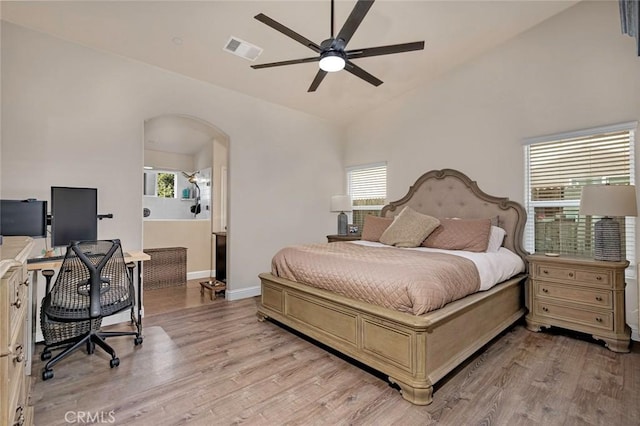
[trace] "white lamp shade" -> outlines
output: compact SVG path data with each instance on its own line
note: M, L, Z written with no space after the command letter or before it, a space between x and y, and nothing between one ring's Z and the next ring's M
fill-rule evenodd
M579 214L586 215L593 215L614 217L629 216L637 216L637 207L635 186L631 185L586 185L582 189Z
M335 195L331 197L331 212L341 212L352 211L352 202L350 196L346 195Z

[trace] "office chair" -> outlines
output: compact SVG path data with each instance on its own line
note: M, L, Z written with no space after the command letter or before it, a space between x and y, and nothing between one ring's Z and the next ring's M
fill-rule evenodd
M53 378L53 366L79 348L86 344L87 353L92 354L97 345L111 355L110 368L119 366L119 360L114 349L104 341L108 337L132 335L136 346L142 343L143 337L136 331L118 331L112 332L100 331L102 318L133 308L136 301L131 272L125 263L120 240L111 240L72 242L69 246L54 285L43 300L41 310L41 324L46 346L41 356L42 360L50 359L45 366L42 375L43 381ZM64 349L52 358L51 349L60 346Z

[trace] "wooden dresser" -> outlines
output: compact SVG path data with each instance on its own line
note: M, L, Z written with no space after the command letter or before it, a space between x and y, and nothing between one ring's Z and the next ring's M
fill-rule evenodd
M625 270L628 265L627 261L615 262L566 257L550 257L542 255L532 255L527 257L529 264L530 276L527 283L526 302L529 312L526 318L527 328L532 331L540 331L542 327L555 326L590 334L596 339L604 341L609 349L615 352L629 352L630 336L630 329L625 322Z
M25 367L29 351L29 336L32 331L27 329L27 312L30 299L29 279L26 267L26 260L30 253L33 244L31 239L26 237L5 237L0 248L0 425L33 425L33 407L29 406L30 378L26 373Z

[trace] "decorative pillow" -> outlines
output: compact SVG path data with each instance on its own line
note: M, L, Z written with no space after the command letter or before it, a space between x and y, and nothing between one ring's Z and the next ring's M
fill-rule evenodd
M487 250L491 225L491 219L440 219L440 226L429 235L422 244L426 247L453 250L463 250L477 252L483 252Z
M381 236L384 232L391 224L393 222L393 218L382 217L376 216L370 214L365 216L361 238L363 240L378 242Z
M423 240L437 228L440 222L437 218L419 213L409 207L405 207L397 216L380 237L380 242L389 245L394 245L398 247L416 247L420 245Z
M502 228L492 225L491 228L488 245L486 252L497 252L502 245L504 239L507 232Z

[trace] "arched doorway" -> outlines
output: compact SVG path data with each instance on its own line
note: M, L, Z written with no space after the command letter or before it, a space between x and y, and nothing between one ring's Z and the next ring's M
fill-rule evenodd
M227 185L229 142L228 136L211 124L199 118L177 114L168 114L147 119L144 123L143 205L145 214L143 218L143 249L154 249L166 247L183 247L187 249L187 279L207 278L215 275L215 246L214 233L228 230L227 223L228 194ZM173 187L167 190L165 182L172 182Z

